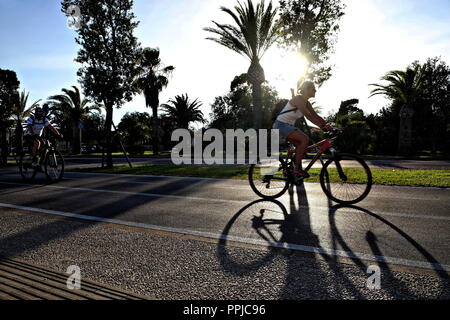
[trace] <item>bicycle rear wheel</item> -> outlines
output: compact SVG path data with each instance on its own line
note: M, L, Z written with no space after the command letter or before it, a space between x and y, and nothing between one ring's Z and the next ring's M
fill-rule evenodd
M44 166L46 175L48 180L53 181L57 181L62 179L64 174L64 159L62 155L59 151L51 151L47 153L45 160Z
M372 175L370 170L364 160L357 156L343 153L341 154L337 154L326 162L320 174L320 183L323 190L328 198L338 203L346 205L354 204L362 200L367 196L371 189L372 183Z
M289 186L289 182L286 175L287 170L285 162L279 161L277 163L265 164L261 163L250 165L249 172L248 176L250 185L253 191L259 196L265 199L275 199L279 197L285 193Z
M19 159L19 170L22 177L25 181L33 180L36 175L37 171L37 169L32 167L32 165L33 159L31 155L27 153L22 153L22 154Z

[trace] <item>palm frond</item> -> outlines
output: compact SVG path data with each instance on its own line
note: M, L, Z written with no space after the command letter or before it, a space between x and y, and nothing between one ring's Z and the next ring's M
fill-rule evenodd
M277 10L273 8L272 1L266 8L264 0L254 6L252 0L247 0L245 7L240 1L233 9L235 10L224 7L220 7L221 11L231 16L237 26L222 24L212 21L217 28L206 27L202 30L216 34L219 37L210 37L206 38L240 54L246 56L252 61L260 60L269 47L276 41L277 37L275 18Z
M381 80L386 82L386 84L371 84L369 85L375 87L371 92L370 97L377 95L384 95L393 101L397 101L405 105L412 106L421 89L423 81L423 73L419 65L414 68L415 69L407 68L405 71L401 70L395 70L387 72L384 76L381 77Z
M181 128L188 128L190 122L200 122L204 123L205 119L203 114L200 108L202 104L198 99L191 101L186 93L181 95L178 95L173 98L169 100L167 104L162 104L161 107L165 113L166 116L177 124Z

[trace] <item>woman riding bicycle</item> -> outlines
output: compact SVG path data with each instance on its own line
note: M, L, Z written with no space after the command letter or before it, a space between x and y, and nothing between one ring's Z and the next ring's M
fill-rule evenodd
M316 89L314 83L310 81L305 81L300 88L300 94L291 99L282 110L276 119L273 125L273 129L278 129L281 136L285 138L296 147L296 153L294 175L300 178L308 178L309 174L302 170L302 160L309 143L310 138L295 126L295 122L300 118L304 116L314 124L318 126L323 130L333 130L334 128L315 112L311 104L308 100L315 97Z

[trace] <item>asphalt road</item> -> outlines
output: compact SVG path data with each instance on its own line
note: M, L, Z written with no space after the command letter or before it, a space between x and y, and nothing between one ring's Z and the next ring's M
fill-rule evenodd
M246 181L186 178L76 173L66 173L64 180L59 183L47 185L41 173L34 183L23 183L15 169L0 170L0 211L12 209L30 213L42 213L49 216L75 218L89 223L105 222L142 229L193 237L225 248L229 245L280 248L287 248L297 253L314 254L323 259L348 260L361 272L369 264L387 264L387 269L406 268L415 272L438 275L446 280L450 268L450 189L374 186L369 196L355 207L340 207L328 201L317 184L307 184L288 193L275 202L261 200L251 190ZM7 255L14 256L27 251L18 244L16 249L10 240ZM68 237L77 231L76 226L57 235L62 238ZM231 253L217 249L216 258L220 262ZM253 268L254 262L243 263L240 269ZM37 241L32 248L48 245ZM318 263L311 260L311 267L316 268ZM235 298L242 298L247 296L230 295ZM25 231L32 238L34 233Z
M450 170L450 160L366 160L367 164L372 168L389 169L425 169L446 170ZM78 157L74 158L69 158L65 160L69 168L84 167L97 167L101 165L101 158L87 157ZM132 164L140 165L145 164L172 164L171 158L131 158ZM113 161L116 164L120 164L124 165L129 164L125 158L114 158ZM321 167L320 162L316 162L313 167ZM304 160L304 165L306 166L309 160Z

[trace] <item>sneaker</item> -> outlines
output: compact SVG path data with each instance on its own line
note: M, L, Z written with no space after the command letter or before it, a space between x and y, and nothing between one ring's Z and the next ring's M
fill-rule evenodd
M31 166L33 167L31 168L38 168L39 166L40 165L36 162L32 162Z

